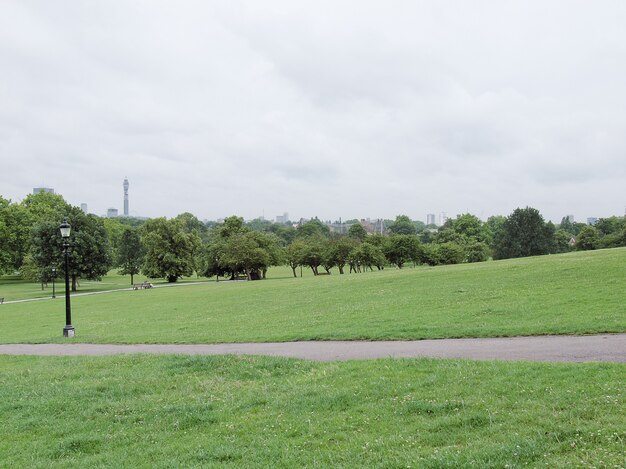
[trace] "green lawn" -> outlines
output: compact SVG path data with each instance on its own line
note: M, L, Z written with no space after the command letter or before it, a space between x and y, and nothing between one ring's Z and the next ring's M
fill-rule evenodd
M77 297L73 299L73 322L77 332L76 341L107 343L197 343L339 339L408 339L620 332L626 331L626 248L434 268L388 269L360 274L296 278L285 276L256 282L225 282ZM64 299L0 305L0 343L59 341L64 320Z
M320 363L265 357L235 357L131 356L76 358L0 357L0 466L7 467L49 468L54 467L288 467L455 467L497 468L512 467L623 467L625 459L626 428L624 390L624 364L553 364L414 359Z
M9 301L36 298L51 298L53 293L53 283L51 282L43 286L38 283L34 283L23 280L18 276L0 276L0 297L4 297L4 301ZM130 282L130 276L121 276L113 269L109 274L100 281L81 280L76 293L86 293L130 288L132 286ZM63 297L65 293L64 284L64 278L59 277L54 284L54 290L57 297ZM179 280L182 283L187 283L208 280L205 278L199 278L192 277ZM147 278L141 274L134 276L134 283L141 283ZM162 279L153 279L149 281L154 284L164 284L167 282Z

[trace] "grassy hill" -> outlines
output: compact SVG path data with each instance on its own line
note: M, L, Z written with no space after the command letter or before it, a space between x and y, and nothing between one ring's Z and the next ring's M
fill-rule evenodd
M72 298L73 323L77 332L76 341L107 343L196 343L341 339L408 339L620 332L626 331L626 248L452 266L395 269L359 274L295 278L284 276L256 282L222 282L138 291L127 291ZM64 299L0 305L0 343L59 341L64 320Z

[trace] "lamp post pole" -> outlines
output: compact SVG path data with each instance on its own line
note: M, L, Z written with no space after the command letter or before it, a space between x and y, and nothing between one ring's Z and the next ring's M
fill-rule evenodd
M53 285L53 289L52 296L53 299L56 298L55 291L55 283L56 273L56 269L54 266L52 269L53 277L52 281Z
M71 323L70 287L69 284L69 239L71 227L65 219L60 227L62 238L65 240L63 245L64 249L65 277L66 324L63 330L64 337L74 337L75 331Z

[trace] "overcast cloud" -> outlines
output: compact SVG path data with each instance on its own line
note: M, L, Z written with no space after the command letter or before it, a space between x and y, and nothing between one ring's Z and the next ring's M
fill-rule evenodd
M580 222L591 216L623 215L626 204L626 13L625 1L332 1L61 1L0 0L0 194L17 202L38 186L52 187L72 204L88 203L89 211L101 215L111 206L122 210L122 180L129 177L131 215L170 217L188 210L202 219L215 219L234 214L250 218L288 213L292 219L317 216L323 219L392 217L401 213L424 221L427 213L506 215L518 207L533 206L554 222L571 213Z

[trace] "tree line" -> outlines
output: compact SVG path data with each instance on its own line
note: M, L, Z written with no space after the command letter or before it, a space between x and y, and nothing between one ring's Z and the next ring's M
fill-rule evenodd
M558 226L544 220L538 210L529 207L517 209L508 216L492 216L485 223L472 214L462 214L438 227L417 222L404 215L385 221L385 234L369 234L355 219L345 234L332 233L329 227L317 218L295 226L256 220L247 223L240 217L232 216L219 223L203 223L191 213L184 213L170 219L162 218L143 220L128 218L103 218L88 214L70 205L59 194L42 193L28 196L19 204L0 197L0 274L17 274L44 284L52 279L54 269L60 273L63 265L63 242L59 233L59 224L65 218L72 226L70 262L71 289L76 290L79 279L98 280L112 268L132 278L140 273L150 278L164 278L171 283L188 276L263 279L271 266L289 265L295 278L304 267L316 275L330 274L333 268L341 274L362 272L391 266L401 268L408 264L444 265L567 252L574 249L582 250L626 246L626 217L611 217L599 220L595 226L573 222L565 216Z

